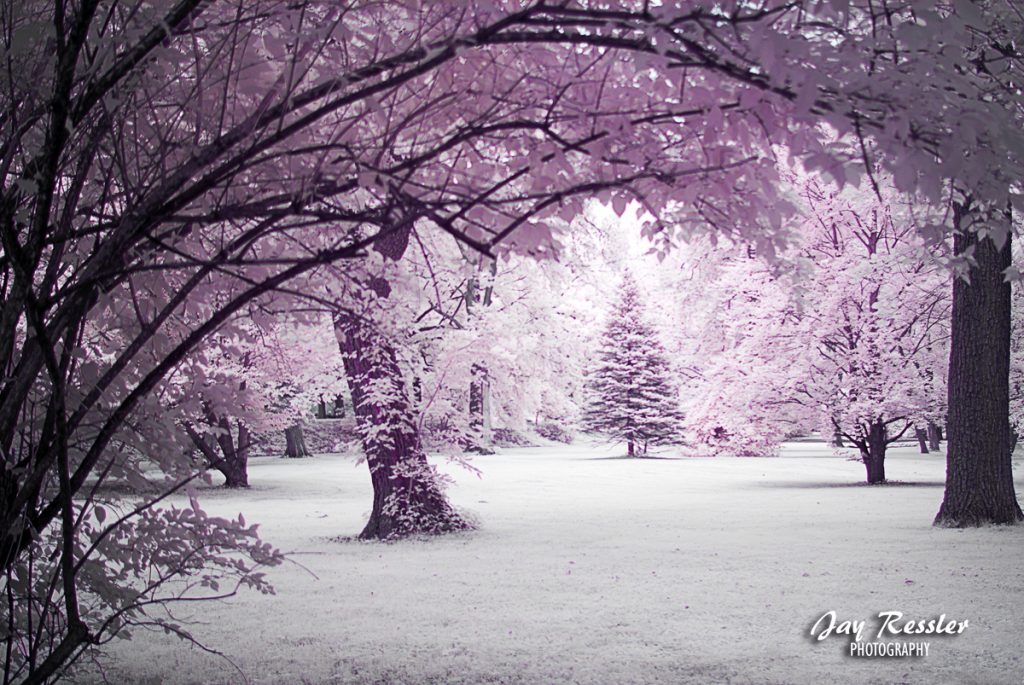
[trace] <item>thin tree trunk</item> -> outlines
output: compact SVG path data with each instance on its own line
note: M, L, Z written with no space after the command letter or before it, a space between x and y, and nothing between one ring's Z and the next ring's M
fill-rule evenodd
M929 454L930 452L928 444L928 437L925 429L915 427L915 432L919 445L920 454Z
M886 483L885 462L887 439L885 425L881 420L877 420L870 425L867 438L864 445L861 449L862 459L866 467L867 483L872 484Z
M947 451L947 473L944 499L935 520L936 525L955 527L977 526L992 523L1014 523L1024 520L1014 489L1010 451L1009 400L1009 369L1011 292L1009 283L1004 281L1003 272L1011 263L1010 236L1001 250L990 239L978 240L977 233L968 230L969 211L956 204L954 210L955 228L964 230L954 235L954 250L959 255L972 246L976 265L970 269L970 283L958 278L954 280L948 391Z
M936 423L928 421L927 431L929 447L932 451L940 451L941 430Z
M440 480L425 456L415 418L393 349L389 343L352 315L344 313L336 316L335 329L343 359L363 448L370 471L374 497L370 518L360 535L361 539L388 539L415 534L437 534L471 527L446 500Z
M487 367L475 362L472 367L469 400L470 434L467 441L466 449L484 454L491 454L495 453L488 446L491 442L490 420L489 413L490 406L489 395L490 390Z
M627 441L627 456L631 457L635 456L635 452L634 441L631 439Z
M304 437L303 427L301 423L297 423L285 429L286 447L286 456L289 458L302 458L312 456L305 444Z
M486 367L478 363L472 364L469 405L470 419L470 425L472 432L483 440L489 423L486 413L488 402L486 397L488 390L488 376Z

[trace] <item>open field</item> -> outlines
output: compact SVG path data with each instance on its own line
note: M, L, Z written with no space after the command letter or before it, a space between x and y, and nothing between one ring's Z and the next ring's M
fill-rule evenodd
M325 455L306 460L254 459L248 492L209 490L201 500L208 511L261 522L263 535L298 562L271 570L277 596L242 595L229 602L191 607L197 637L226 653L252 683L971 683L1022 683L1024 671L1020 634L1024 603L1024 526L965 531L933 529L930 524L941 500L945 458L901 448L891 453L887 474L902 485L862 487L863 465L836 456L821 443L789 443L779 459L617 459L609 448L585 445L514 449L475 459L483 478L453 466L452 501L478 515L480 530L438 539L385 544L331 541L358 533L372 497L366 468L344 455ZM930 642L929 657L852 660L841 637L815 642L807 635L812 622L831 609L842 619L867 620L872 636L879 611L900 610L909 618L946 617L970 622L962 636L914 638ZM191 684L245 682L230 664L167 636L144 633L111 646L110 682ZM1024 489L1018 462L1018 493Z

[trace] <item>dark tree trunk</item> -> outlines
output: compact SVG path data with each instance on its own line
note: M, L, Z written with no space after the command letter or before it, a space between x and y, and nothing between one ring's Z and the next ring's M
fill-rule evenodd
M214 439L207 435L200 434L190 426L185 427L193 444L201 453L209 466L217 470L225 476L224 488L249 488L247 469L248 454L251 443L251 436L245 423L239 423L237 444L232 437L230 420L226 417L216 417L208 413L206 418L219 428L219 435Z
M251 439L247 426L243 423L239 424L237 443L234 448L233 458L224 460L220 468L226 479L224 486L230 488L249 488L247 469L247 463Z
M631 439L627 441L627 456L631 457L635 456L635 450L634 441Z
M469 398L469 406L470 434L467 442L466 449L484 454L491 454L495 453L487 445L491 442L489 408L489 395L490 391L487 368L482 364L474 363L471 370L471 378Z
M352 397L357 424L370 471L374 497L370 518L360 535L361 539L388 539L415 534L437 534L471 527L448 503L435 470L429 464L422 448L415 418L393 349L389 343L352 315L342 314L335 319L335 327ZM373 401L368 398L367 389L373 386Z
M289 458L302 458L312 456L304 441L304 433L302 423L297 423L285 429L286 447L286 456Z
M941 447L940 443L941 439L941 429L933 422L928 422L927 431L929 447L932 451L938 451Z
M861 448L862 459L866 468L867 482L871 484L886 483L885 466L885 459L887 444L887 438L885 425L881 420L877 420L870 425L867 437Z
M487 368L480 364L474 363L471 370L470 396L469 401L470 423L471 430L477 435L482 436L485 429L486 420L485 416L487 384Z
M329 405L322 395L318 402L316 414L318 419L341 418L345 418L345 403L343 395L336 395Z
M920 454L929 454L930 452L928 442L928 437L925 429L917 428L915 426L915 432L919 445Z
M935 520L936 525L955 527L977 526L992 523L1016 523L1024 519L1015 494L1011 466L1009 412L1009 369L1011 292L1009 283L1004 282L1003 272L1012 262L1009 236L1001 251L990 239L978 240L976 232L965 230L954 235L954 250L958 255L973 246L976 265L970 269L970 284L959 278L954 281L948 390L947 447L947 472L944 499ZM969 213L957 204L953 209L956 229L967 229Z

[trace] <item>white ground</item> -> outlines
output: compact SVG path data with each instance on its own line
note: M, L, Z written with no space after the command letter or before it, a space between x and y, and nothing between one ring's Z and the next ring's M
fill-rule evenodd
M245 594L229 602L192 608L196 636L228 653L253 683L957 683L1023 683L1021 624L1024 620L1024 526L963 531L934 529L930 524L941 500L945 458L904 448L890 452L887 474L905 486L865 487L862 465L834 456L824 444L793 443L776 459L696 458L673 460L608 459L616 450L585 445L507 450L474 460L484 478L457 469L452 501L478 514L481 530L432 540L382 544L331 542L330 537L358 534L371 498L368 473L349 456L327 455L300 461L266 458L252 460L249 492L210 491L203 496L204 509L261 523L264 536L317 576L291 563L271 571L278 595ZM874 625L877 612L896 609L911 617L969 619L968 631L956 637L931 637L927 658L850 659L845 639L809 640L808 629L827 610ZM112 645L111 683L244 683L229 664L163 635L140 634ZM1017 490L1024 493L1024 467L1017 465Z

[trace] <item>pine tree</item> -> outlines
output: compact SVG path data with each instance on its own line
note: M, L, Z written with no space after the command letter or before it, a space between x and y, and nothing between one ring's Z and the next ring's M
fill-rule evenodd
M588 403L583 416L583 428L614 440L627 442L629 457L646 451L648 446L678 442L681 417L678 405L678 391L664 350L653 328L645 321L642 303L635 281L628 273L622 282L620 299L613 310L605 330L596 368L591 371L587 387Z

